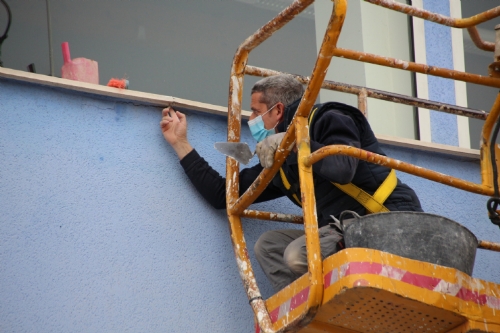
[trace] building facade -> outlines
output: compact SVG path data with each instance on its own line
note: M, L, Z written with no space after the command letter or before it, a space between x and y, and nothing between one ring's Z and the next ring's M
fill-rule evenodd
M221 28L217 19L220 14L206 3L192 1L182 5L172 3L167 30L156 31L147 24L162 18L159 2L129 3L139 14L130 17L125 4L113 8L111 2L82 8L82 3L54 2L52 12L55 41L63 41L66 37L62 28L80 22L57 11L101 16L108 17L109 27L101 32L111 41L127 28L112 23L124 17L135 23L133 48L143 43L142 51L132 54L120 38L115 45L117 59L149 57L150 63L129 65L131 89L117 92L111 89L22 71L22 64L30 62L17 39L21 32L14 32L3 47L5 69L0 68L0 200L3 211L0 215L0 332L194 332L203 331L248 332L253 330L253 315L236 268L225 211L213 210L196 191L185 175L174 152L164 140L159 127L162 105L172 104L187 115L189 138L195 148L221 175L225 175L225 158L212 148L214 142L226 141L227 130L226 101L231 58L217 53L229 47L234 53L239 43L266 21L253 25L261 10L271 17L277 14L264 1L222 1L231 21ZM433 111L404 108L400 117L398 108L374 101L368 104L369 120L383 140L383 148L387 156L480 184L479 150L471 149L472 135L468 119ZM458 69L467 68L462 38L452 29L427 22L383 15L370 4L350 0L346 25L347 37L338 41L362 51L397 52L427 64ZM318 1L289 32L276 33L251 60L252 64L288 72L307 75L312 67L324 18L319 14L327 12L332 3ZM500 229L489 221L486 208L487 198L399 172L398 177L415 189L426 212L448 217L467 227L481 240L500 242ZM393 74L371 66L357 65L346 67L334 61L329 70L329 79L413 95L451 104L467 105L467 85L440 78ZM278 222L244 220L245 235L261 292L268 298L273 292L252 254L254 241L266 230L299 226ZM473 277L500 283L499 253L478 249ZM447 16L461 15L462 8L454 1L424 0L413 4ZM286 199L254 205L261 210L300 214L296 207ZM192 38L205 40L207 46L190 44L189 34L180 39L174 33L176 23L183 24L187 20L198 29ZM124 68L110 70L114 63L109 51L110 62L100 61L101 85ZM395 36L373 29L381 20L389 32L393 19L401 28ZM249 108L249 88L256 78L249 78L245 83L244 110ZM322 92L320 100L339 99L352 103L352 99ZM241 141L254 142L244 123ZM225 31L218 39L211 39L210 29ZM227 73L225 81L210 71L220 71ZM230 35L245 35L234 44ZM12 4L13 14L25 12ZM132 89L142 81L142 93ZM102 35L94 45L104 47ZM377 36L384 36L383 42L373 43ZM169 34L175 39L167 41L161 37ZM35 28L38 21L25 19ZM60 57L54 57L53 62L61 64ZM288 1L276 1L282 7ZM157 75L163 71L171 75Z

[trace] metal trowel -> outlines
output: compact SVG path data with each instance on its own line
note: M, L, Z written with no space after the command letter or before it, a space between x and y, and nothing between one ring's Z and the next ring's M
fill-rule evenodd
M247 165L256 153L254 151L253 153L247 143L243 142L217 142L213 145L215 149L225 155L234 159L240 163Z

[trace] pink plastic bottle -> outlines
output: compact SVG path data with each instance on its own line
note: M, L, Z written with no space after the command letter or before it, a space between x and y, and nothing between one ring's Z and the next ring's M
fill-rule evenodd
M99 84L98 66L97 62L89 59L83 58L77 58L72 60L70 56L69 46L68 42L64 42L61 44L64 62L64 63L61 69L61 77L67 79L90 83Z

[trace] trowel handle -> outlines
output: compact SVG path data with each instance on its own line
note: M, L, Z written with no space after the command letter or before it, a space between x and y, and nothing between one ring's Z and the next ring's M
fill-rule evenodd
M67 42L63 42L61 45L63 57L63 60L65 64L71 62L71 59L69 47L69 43Z

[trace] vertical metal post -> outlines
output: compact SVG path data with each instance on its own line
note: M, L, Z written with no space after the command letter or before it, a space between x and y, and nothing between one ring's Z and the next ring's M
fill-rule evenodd
M493 179L492 158L490 150L490 141L493 127L500 116L500 93L499 93L485 122L482 129L481 138L481 159L480 161L481 165L481 169L482 185L485 186L493 187L494 181Z
M496 62L500 61L500 24L499 24L495 26L495 43L494 58Z
M494 61L488 67L488 72L491 77L500 78L500 24L495 26L495 38L494 57Z
M275 332L272 326L272 322L264 301L260 293L250 261L242 228L240 215L246 207L242 207L241 211L236 212L231 208L239 195L239 164L231 158L226 158L226 194L227 210L233 248L241 278L255 316L262 331L267 333ZM233 60L229 87L228 110L228 142L236 142L240 141L241 125L241 105L244 73L250 51L259 45L311 4L314 0L296 0L273 20L272 20L243 42L237 50ZM269 182L274 174L269 174Z
M367 112L367 89L365 88L361 88L358 94L358 109L366 116L364 117L368 117Z
M311 154L308 121L307 117L299 116L295 118L296 126L296 134L298 150L299 172L299 176L304 223L307 253L308 270L310 285L310 293L308 299L308 307L313 310L309 313L310 317L304 320L312 320L316 313L316 309L321 305L324 291L322 275L323 271L322 259L320 246L317 220L316 203L314 193L314 188L312 170L312 165L306 165L303 160Z
M49 52L50 73L50 76L54 76L53 60L52 45L51 23L50 13L50 9L49 0L46 0L47 21L48 32Z

